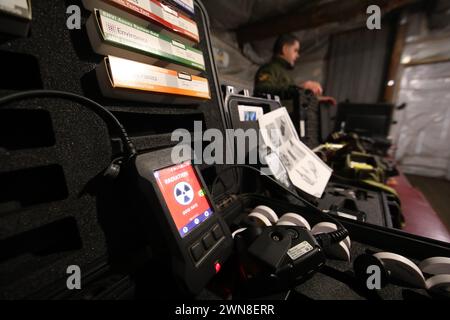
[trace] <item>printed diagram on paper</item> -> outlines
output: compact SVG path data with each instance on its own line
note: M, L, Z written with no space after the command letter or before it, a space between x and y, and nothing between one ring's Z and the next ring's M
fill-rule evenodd
M264 143L273 153L278 156L280 162L286 170L290 180L296 187L307 193L316 197L320 198L332 174L332 169L327 166L314 152L301 142L286 109L282 108L263 115L258 119L262 138ZM273 172L273 168L275 161L272 159L274 155L267 158L270 160L269 166Z

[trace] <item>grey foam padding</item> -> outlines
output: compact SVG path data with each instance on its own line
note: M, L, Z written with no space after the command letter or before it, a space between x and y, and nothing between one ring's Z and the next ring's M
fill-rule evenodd
M110 135L104 122L93 113L78 105L64 100L41 99L12 104L9 108L31 109L42 108L50 113L55 137L55 145L28 149L7 150L0 145L0 174L50 165L60 166L64 174L63 183L67 189L67 198L23 207L16 201L0 205L0 246L8 246L8 254L0 255L0 299L11 299L27 297L56 282L59 290L65 290L66 268L70 265L79 265L82 269L96 261L113 260L112 250L126 250L125 242L135 234L133 227L125 228L126 221L132 220L125 204L116 207L110 201L121 197L111 193L105 188L96 184L96 178L109 163L112 157ZM138 150L149 150L170 146L176 143L170 140L172 127L169 122L182 119L188 115L203 121L203 129L216 128L223 130L223 126L218 94L214 85L212 64L207 47L202 14L198 9L195 19L199 25L201 42L200 49L205 52L206 76L209 80L212 99L208 101L176 106L160 104L128 102L104 98L100 96L93 69L103 59L91 50L84 26L89 14L83 7L80 1L32 1L33 18L30 36L23 39L0 35L0 58L5 58L0 64L1 68L0 95L27 89L48 89L68 91L84 95L104 105L116 114L125 113L133 115L135 119L142 115L160 115L148 120L148 127L136 128L132 119L126 123ZM66 27L67 7L74 4L82 8L82 30L70 30ZM67 248L56 248L54 253L43 252L44 248L35 248L31 242L44 243L44 233L52 235ZM59 224L51 225L59 220L67 231L67 235L58 234ZM130 244L137 252L139 246L130 240ZM169 129L165 130L164 121ZM118 137L112 132L112 138ZM114 152L119 150L115 145Z

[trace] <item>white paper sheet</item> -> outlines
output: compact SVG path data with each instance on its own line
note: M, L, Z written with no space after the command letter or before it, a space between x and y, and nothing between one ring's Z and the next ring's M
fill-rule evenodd
M333 170L327 166L314 152L301 142L296 132L291 119L285 108L281 108L266 114L259 118L259 124L263 141L278 157L285 168L292 183L298 188L305 192L318 198L321 197L330 178Z

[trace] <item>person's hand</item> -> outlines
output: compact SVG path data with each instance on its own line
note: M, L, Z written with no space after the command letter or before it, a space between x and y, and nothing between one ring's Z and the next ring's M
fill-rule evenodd
M328 96L322 96L318 98L319 102L329 103L333 105L334 106L338 105L337 104L337 103L335 99L335 98Z
M320 83L313 81L307 81L302 84L301 83L301 87L307 90L311 90L316 96L321 96L323 92L322 85L321 87Z

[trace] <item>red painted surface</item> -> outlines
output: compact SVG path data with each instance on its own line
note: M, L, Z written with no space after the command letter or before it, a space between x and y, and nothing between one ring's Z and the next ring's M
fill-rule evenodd
M403 230L406 232L446 242L450 242L450 233L430 204L422 193L413 187L404 175L401 172L399 176L392 178L392 183L389 185L394 188L398 193L401 201L401 205L406 224Z

